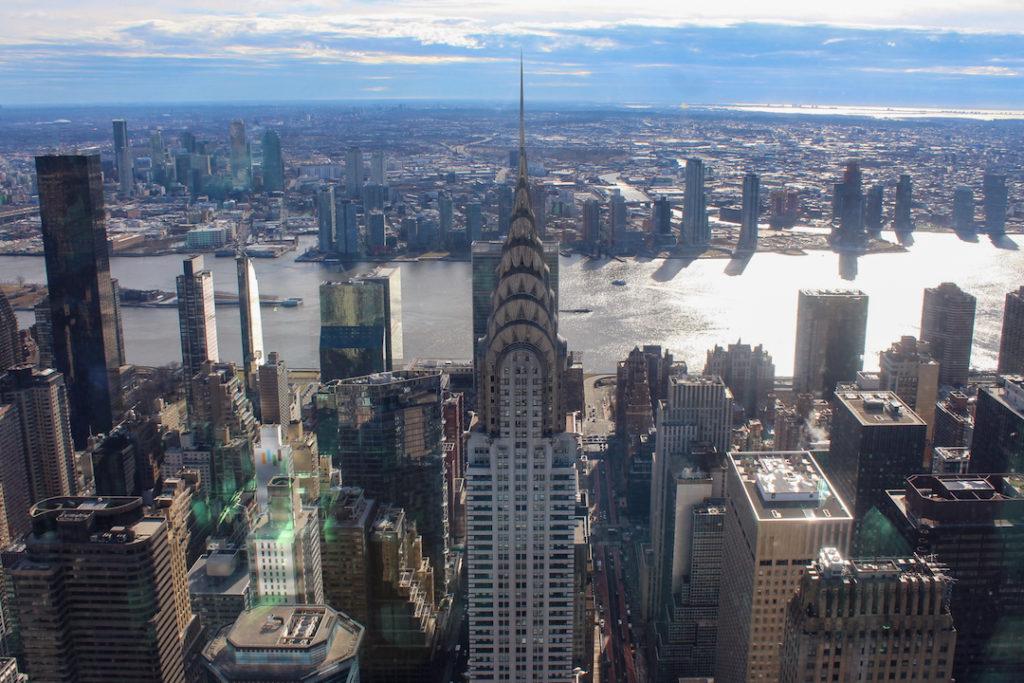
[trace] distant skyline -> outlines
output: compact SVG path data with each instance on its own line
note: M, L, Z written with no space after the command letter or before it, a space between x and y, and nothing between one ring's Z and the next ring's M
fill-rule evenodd
M480 7L444 0L417 2L348 2L312 0L289 6L267 0L225 0L214 10L196 0L173 0L160 4L111 3L104 0L53 0L43 12L33 0L6 0L0 8L0 105L323 100L510 100L508 82L515 77L518 49L524 49L531 102L574 101L613 104L783 103L1024 109L1024 5L1018 0L987 0L973 3L933 0L815 4L782 0L751 11L741 0L720 0L695 9L676 3L649 2L638 8L625 3L566 1L489 2Z

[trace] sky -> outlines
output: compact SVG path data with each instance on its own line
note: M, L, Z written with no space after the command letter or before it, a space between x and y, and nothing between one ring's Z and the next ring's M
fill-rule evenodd
M346 1L342 0L119 0L0 0L0 105L230 101L363 100L513 100L519 50L524 52L530 101L660 105L750 103L824 104L1024 109L1024 0L779 0L756 2L749 0L611 2L574 0L472 2L465 0Z

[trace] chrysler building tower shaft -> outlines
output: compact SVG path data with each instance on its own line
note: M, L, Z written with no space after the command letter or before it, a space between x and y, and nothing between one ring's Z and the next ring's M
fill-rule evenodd
M560 410L561 383L567 346L557 333L557 309L530 200L527 174L522 63L520 71L519 168L511 221L496 274L491 314L477 364L479 429L470 435L467 473L470 648L470 679L475 682L569 682L572 678L575 467L578 446L574 436L564 432L565 415Z

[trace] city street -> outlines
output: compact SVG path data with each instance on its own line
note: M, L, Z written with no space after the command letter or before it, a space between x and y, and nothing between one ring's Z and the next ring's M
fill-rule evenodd
M598 618L601 623L602 673L601 680L619 683L638 683L645 680L644 670L635 636L632 614L633 607L640 605L634 598L627 579L635 571L627 537L631 529L620 521L620 496L616 494L612 463L608 460L614 446L614 425L610 399L615 385L596 377L588 377L585 386L587 404L584 425L584 452L589 458L597 461L593 470L591 498L592 530L591 538L595 567L594 581Z

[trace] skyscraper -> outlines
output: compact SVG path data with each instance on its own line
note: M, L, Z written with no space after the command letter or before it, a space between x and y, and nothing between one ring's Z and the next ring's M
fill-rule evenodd
M930 345L911 336L905 336L880 353L879 365L880 369L879 376L881 388L893 392L928 424L928 438L931 439L935 423L935 411L938 398L939 374L939 365L932 356Z
M721 585L715 679L723 683L766 682L778 680L780 673L779 644L784 640L787 605L799 587L808 562L824 547L837 547L842 554L848 551L852 521L850 512L809 452L741 452L728 454L725 488L727 501L722 566L729 569L723 573Z
M959 387L967 385L973 341L976 301L975 297L963 291L955 283L945 282L936 287L924 289L920 338L931 345L932 355L939 364L939 385Z
M949 597L954 588L954 580L939 565L920 557L874 560L848 560L834 548L823 548L802 578L798 592L789 605L784 640L781 650L781 683L800 683L821 679L843 681L864 680L864 673L882 680L909 679L951 681L952 657L956 644L956 632L949 606ZM913 657L893 657L897 653L911 653Z
M211 271L204 269L203 256L195 255L184 260L184 273L176 277L179 323L183 370L187 379L191 379L199 370L203 362L207 360L219 362L214 302L213 276Z
M483 237L483 225L482 208L479 202L470 202L465 207L465 222L467 238L470 242L480 241Z
M652 202L652 230L655 235L660 235L664 236L671 235L672 231L672 215L671 206L668 199L664 196L660 196Z
M955 681L1017 680L1024 665L1024 651L1020 646L1020 616L1024 610L1024 593L1021 589L1021 569L1024 565L1024 480L1020 475L976 474L922 475L910 476L904 486L889 492L889 517L907 544L922 556L930 556L955 579L950 606L957 635L955 654L952 647L940 651L938 664L953 657Z
M906 174L901 174L897 183L896 188L893 228L896 233L901 234L907 234L913 231L914 227L912 215L912 181L910 175Z
M444 585L449 529L441 414L445 376L438 372L398 371L331 381L324 384L316 396L317 434L320 452L331 457L334 464L343 474L345 484L362 488L368 497L402 507L416 525L423 538L424 551L436 573L439 592Z
M965 186L960 186L954 189L952 215L952 224L955 231L963 236L969 236L974 235L976 231L974 217L974 198L972 188Z
M230 122L229 127L230 157L230 167L233 183L236 188L249 189L251 182L251 160L249 147L246 136L245 124L242 120L236 119Z
M258 372L260 419L263 424L278 424L287 426L291 419L291 392L288 380L288 373L286 365L277 352L269 352L266 363L260 366Z
M756 252L758 240L758 223L760 212L760 181L757 173L749 172L744 175L741 216L741 229L737 245L737 252Z
M653 459L650 495L651 543L653 555L651 563L649 588L643 615L646 621L656 621L664 618L664 611L671 603L673 593L679 592L687 558L677 557L676 549L684 542L685 529L677 529L677 520L690 518L690 508L715 495L711 470L717 463L698 454L709 452L723 453L728 447L731 421L731 395L720 377L674 375L669 378L668 399L658 403L656 448Z
M263 187L266 192L278 192L284 190L284 164L281 146L280 138L277 132L268 128L262 135L262 145L263 161L262 165L263 179Z
M356 199L360 198L364 172L362 153L359 147L350 147L346 153L346 164L345 168L346 188L346 196L351 199Z
M861 538L868 512L884 510L887 501L886 490L900 485L909 476L923 471L927 424L892 392L842 391L834 395L830 447L825 470L854 518L854 550L859 553L862 548L873 547L874 538Z
M793 387L795 392L831 396L838 382L854 380L857 372L862 370L868 307L868 296L859 290L817 290L803 289L799 291Z
M63 497L44 500L32 507L32 532L20 545L5 552L3 560L13 594L11 608L19 627L23 650L21 661L28 676L37 681L129 680L144 683L180 683L184 682L183 651L178 629L168 519L146 515L141 497Z
M865 224L865 201L862 185L862 175L859 162L855 160L849 160L845 168L843 182L835 184L835 191L833 208L837 213L839 221L839 226L833 234L833 242L838 248L853 249L862 249L866 241Z
M382 150L373 150L371 157L371 183L382 186L386 185L386 162L384 154Z
M612 191L609 203L609 209L610 241L613 246L620 248L625 244L627 227L627 209L625 200L620 191L616 189Z
M698 247L706 246L710 243L711 233L707 214L705 188L705 170L703 160L696 158L689 158L686 163L685 180L684 213L683 223L681 227L681 243L691 246Z
M528 185L521 75L520 90L519 166L513 214L500 261L486 335L479 352L478 393L479 428L471 434L468 445L467 490L470 655L469 674L474 682L524 680L566 683L572 679L575 470L578 446L574 437L564 432L564 419L561 409L561 379L567 353L566 342L557 335L557 306L542 243L536 231Z
M335 189L332 184L319 189L316 195L315 202L318 230L318 249L321 253L330 254L336 250L336 232L337 228L335 194Z
M998 362L998 373L1003 374L1024 374L1024 285L1017 290L1006 293Z
M6 375L0 375L0 403L15 404L20 425L27 480L23 484L28 490L29 505L50 497L74 495L78 489L67 392L62 375L51 368L39 369L27 364L11 368Z
M865 227L870 234L877 235L882 231L884 200L884 185L879 183L871 186L867 193L864 216Z
M998 385L982 387L978 392L973 435L971 442L971 471L978 473L1024 473L1024 376L1001 376Z
M127 197L132 195L134 188L134 178L133 157L126 123L125 119L116 119L112 121L113 130L115 167L118 174L119 192L122 196Z
M318 510L302 501L296 477L281 475L271 478L267 484L267 505L253 521L247 544L254 605L292 604L322 605L324 600Z
M493 306L492 294L497 284L497 269L503 259L504 243L497 241L479 241L472 246L471 255L472 281L472 307L473 339L474 346L486 333ZM557 307L559 288L559 243L555 241L542 241L543 259L548 269L548 280L554 295Z
M757 420L768 404L768 396L774 389L775 368L771 356L759 345L755 347L738 342L729 345L727 349L717 345L708 352L703 374L720 376L731 391L736 404L742 407L746 418Z
M1005 175L992 172L985 172L983 179L983 191L985 230L990 236L1000 236L1005 234L1005 227L1008 199L1008 193Z
M438 198L439 228L439 236L442 246L448 243L449 236L453 227L453 214L454 206L451 197L448 193L439 193Z
M29 508L31 504L29 490L26 486L28 479L22 439L22 433L17 406L0 402L0 482L0 542L5 548L30 530Z
M252 398L257 390L258 368L264 361L264 354L260 298L255 269L250 258L243 251L236 256L236 268L238 283L238 295L240 311L242 362L248 393Z
M5 294L0 290L0 373L13 366L21 363L22 359L21 346L17 320L13 310Z
M341 256L351 258L359 256L364 252L358 224L358 206L355 201L342 198L336 198L335 213L336 226L334 240L334 252Z
M593 247L601 245L603 242L601 231L601 205L595 198L588 198L583 205L581 235L583 242Z
M320 333L320 361L321 377L324 382L392 370L395 359L402 359L401 302L401 281L399 268L382 268L374 273L339 282L323 282L320 287L321 328Z
M77 447L83 448L90 434L108 432L113 423L113 396L109 374L120 366L118 335L109 266L99 154L39 156L36 160L50 308L54 362L56 368L64 376L68 391L74 440Z

